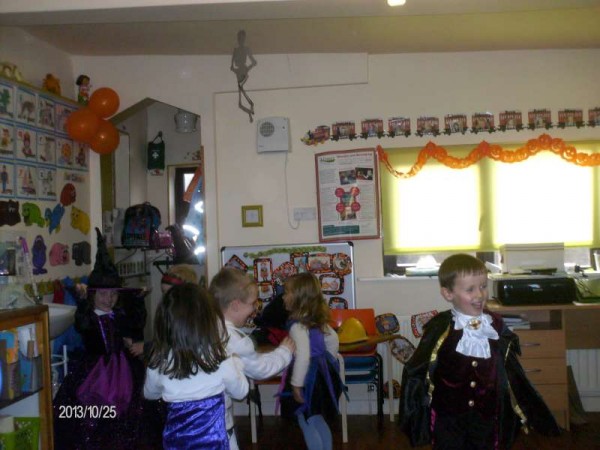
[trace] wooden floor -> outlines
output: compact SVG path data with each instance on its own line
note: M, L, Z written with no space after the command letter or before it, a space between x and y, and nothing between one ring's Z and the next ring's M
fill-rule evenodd
M354 450L399 449L411 449L408 439L400 430L397 422L391 423L387 415L383 421L379 422L376 415L371 416L348 416L348 443L342 445L341 432L341 421L333 425L334 449ZM296 424L275 416L266 416L258 420L258 444L251 444L250 417L244 417L236 416L236 432L240 450L302 450L306 448L303 439L302 433ZM588 424L573 426L569 432L564 431L560 437L548 438L532 432L528 435L521 433L512 449L517 450L529 449L534 450L589 450L600 449L600 413L587 413ZM431 447L427 446L420 449L427 449Z

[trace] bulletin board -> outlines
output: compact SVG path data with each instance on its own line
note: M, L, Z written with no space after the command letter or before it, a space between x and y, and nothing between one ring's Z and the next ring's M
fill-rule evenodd
M13 258L3 258L5 254L21 250L19 238L25 238L33 260L34 279L37 283L67 276L75 277L89 273L91 264L90 245L90 232L89 145L71 140L67 132L67 117L79 108L78 104L66 98L48 93L29 85L0 77L0 286L23 282L12 278L18 270ZM27 284L32 280L24 279Z
M380 208L378 162L376 150L371 148L353 150L324 152L315 154L315 159L317 190L319 233L320 242L340 241L351 239L374 239L380 237Z
M349 241L344 242L325 244L299 244L277 245L239 246L226 246L221 249L222 266L233 267L247 273L257 282L259 289L259 311L273 300L277 295L282 294L285 280L290 276L304 272L312 272L319 280L323 295L331 309L351 309L356 307L353 243Z

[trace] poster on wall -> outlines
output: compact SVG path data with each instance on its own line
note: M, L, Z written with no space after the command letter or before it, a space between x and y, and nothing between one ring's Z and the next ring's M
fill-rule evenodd
M13 86L0 80L0 118L3 118L11 120L14 119L14 90Z
M10 124L0 123L0 157L12 158L14 155L14 126Z
M46 255L39 262L46 275L36 269L35 278L41 287L46 285L48 280L61 279L67 274L70 278L86 275L90 272L89 260L75 259L75 248L90 247L90 233L82 237L82 230L85 226L85 218L90 208L89 150L86 144L81 144L70 139L66 130L66 116L80 107L71 100L4 78L0 73L0 202L4 208L0 214L0 235L21 236L29 243L35 263L35 255ZM52 266L48 261L50 248L73 248L73 258L65 265ZM17 293L22 290L22 284L17 283ZM12 238L8 242L15 248L16 244ZM0 260L3 251L0 247ZM79 219L71 224L73 218Z
M17 165L17 188L16 192L18 197L25 198L37 198L37 169L35 166L25 165Z
M38 167L37 172L38 178L38 182L37 184L39 192L38 193L38 198L42 200L56 200L57 196L56 191L56 169L52 168Z
M37 140L37 150L38 162L42 164L46 164L55 165L56 161L56 138L49 134L42 133L38 133Z
M318 209L319 215L319 242L328 242L352 239L375 239L380 237L380 217L378 163L376 152L373 148L341 151L333 151L315 154Z
M17 136L16 145L17 150L15 155L17 159L20 159L32 161L37 161L36 138L36 132L32 129L22 127L18 127L16 135Z
M15 192L15 166L9 162L5 161L0 161L0 197L13 197Z

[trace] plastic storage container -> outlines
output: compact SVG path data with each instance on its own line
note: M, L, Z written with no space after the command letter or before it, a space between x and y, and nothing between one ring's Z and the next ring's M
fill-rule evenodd
M15 431L7 433L0 433L0 447L4 450L37 450L39 446L40 417L14 417L15 427Z

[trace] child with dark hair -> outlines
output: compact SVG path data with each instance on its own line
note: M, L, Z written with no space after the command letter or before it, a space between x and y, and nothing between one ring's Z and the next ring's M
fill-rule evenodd
M311 273L306 272L289 277L285 283L284 303L290 314L291 325L289 334L296 344L296 354L289 369L281 396L282 414L296 418L303 433L308 450L331 450L333 445L331 432L325 417L330 418L338 414L338 399L344 388L339 372L339 365L336 357L339 347L338 336L329 324L330 320L330 310L322 294L319 280Z
M404 367L400 404L400 423L414 447L432 443L434 449L487 449L511 448L520 426L526 430L530 426L544 434L559 435L559 428L543 400L527 379L517 357L520 353L518 337L506 327L501 316L485 309L488 293L487 271L483 261L466 254L455 254L443 261L438 274L442 297L452 304L452 308L435 316L426 324L424 334L414 354Z
M206 290L194 284L186 283L173 287L165 293L156 313L153 337L143 394L150 399L162 398L167 404L167 418L163 436L163 445L166 450L177 450L187 448L208 448L216 450L229 450L229 442L225 422L225 394L237 399L243 398L248 392L249 384L243 373L243 364L237 356L228 357L225 342L223 316Z
M160 437L156 432L155 422L160 420L160 404L143 399L142 392L145 368L141 356L143 333L146 317L143 290L122 288L117 269L107 252L105 240L96 228L98 245L95 266L88 278L87 288L80 291L75 316L75 329L81 335L85 351L81 358L69 361L70 372L65 378L54 399L54 430L55 448L63 450L78 449L138 449L160 448Z

